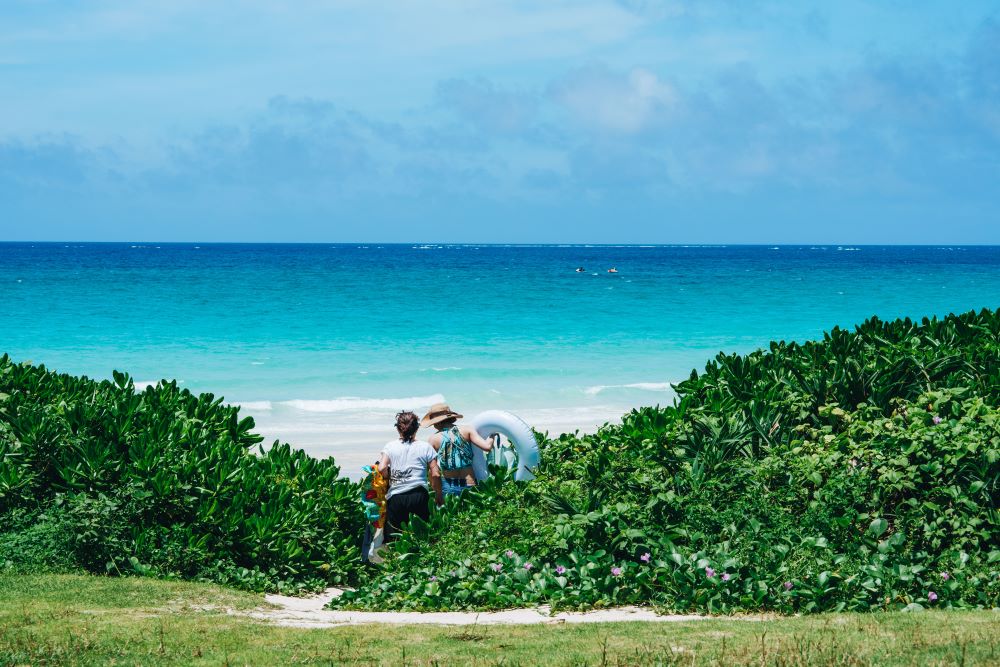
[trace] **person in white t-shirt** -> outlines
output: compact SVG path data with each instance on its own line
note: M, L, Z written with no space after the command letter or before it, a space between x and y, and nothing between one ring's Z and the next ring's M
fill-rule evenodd
M428 522L430 511L429 505L428 478L434 491L437 505L441 506L444 502L441 477L436 450L427 442L414 439L420 424L417 415L409 411L397 413L395 425L400 439L387 443L381 454L378 469L381 475L389 480L386 511L386 542L391 541L413 514Z

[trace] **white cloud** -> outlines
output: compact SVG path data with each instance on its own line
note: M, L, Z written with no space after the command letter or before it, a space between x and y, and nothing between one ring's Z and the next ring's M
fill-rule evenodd
M626 73L614 72L604 68L591 68L577 71L553 85L551 91L553 98L568 109L575 118L585 125L617 133L632 134L640 132L658 124L668 122L678 103L678 93L671 84L660 79L654 72L641 68L635 68Z

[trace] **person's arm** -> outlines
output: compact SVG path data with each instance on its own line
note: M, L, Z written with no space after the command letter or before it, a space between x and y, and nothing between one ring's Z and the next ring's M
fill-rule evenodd
M435 458L430 461L428 468L430 482L435 494L436 505L440 507L444 505L444 500L442 482L440 468L437 459Z
M440 433L435 434L430 436L427 441L436 451L439 450L442 442L442 437Z
M464 438L485 452L490 452L493 448L493 438L487 439L482 438L476 430L467 426L463 426L461 429Z
M380 460L377 467L379 474L388 480L389 478L389 472L390 460L387 453L383 452Z

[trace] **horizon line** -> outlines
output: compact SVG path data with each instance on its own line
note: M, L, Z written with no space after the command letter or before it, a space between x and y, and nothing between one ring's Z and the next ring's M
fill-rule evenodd
M0 245L26 245L30 244L51 245L79 244L96 245L117 245L138 244L145 245L301 245L352 246L372 245L389 246L442 246L541 247L693 247L717 248L730 247L854 247L858 248L897 247L918 247L922 248L945 247L972 247L993 248L1000 247L1000 243L941 242L937 243L877 243L833 242L751 242L713 243L681 242L659 243L653 242L502 242L388 241L186 241L118 240L0 240Z

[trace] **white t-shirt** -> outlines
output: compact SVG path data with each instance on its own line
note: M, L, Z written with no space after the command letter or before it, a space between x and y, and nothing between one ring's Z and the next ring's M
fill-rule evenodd
M388 455L390 470L390 481L386 499L390 498L396 495L421 487L426 487L428 466L430 462L436 458L437 453L428 442L420 440L405 442L397 439L386 444L382 453Z

